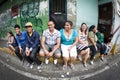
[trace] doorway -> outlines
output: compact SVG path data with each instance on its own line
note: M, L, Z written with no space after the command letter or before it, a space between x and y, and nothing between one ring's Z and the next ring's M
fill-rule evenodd
M98 29L99 31L101 27L105 27L105 31L104 32L105 38L109 36L111 32L112 26L112 21L113 13L113 9L112 2L108 2L110 3L104 3L106 4L99 5L99 18L98 25Z
M54 21L55 25L55 28L59 30L63 28L64 28L64 24L67 19L67 0L49 0L49 20Z

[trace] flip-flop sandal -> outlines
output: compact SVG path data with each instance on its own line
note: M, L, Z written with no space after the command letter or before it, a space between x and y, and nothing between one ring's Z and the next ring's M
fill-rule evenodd
M67 65L63 65L63 69L64 71L67 67Z
M73 64L70 64L71 69L74 70L75 68Z

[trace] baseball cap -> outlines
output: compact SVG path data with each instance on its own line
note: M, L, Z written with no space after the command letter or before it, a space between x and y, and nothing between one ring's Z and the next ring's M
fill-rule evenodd
M31 22L27 22L25 25L26 29L28 27L32 27L32 23Z

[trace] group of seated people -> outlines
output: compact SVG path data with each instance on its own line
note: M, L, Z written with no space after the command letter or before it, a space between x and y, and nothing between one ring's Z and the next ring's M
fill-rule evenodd
M88 66L86 62L90 56L90 63L93 64L93 62L95 55L99 50L100 52L100 59L103 60L105 55L109 52L110 46L110 40L107 40L105 44L104 42L104 38L103 29L102 27L101 31L97 31L96 27L94 25L90 26L89 31L88 30L86 23L82 23L80 28L77 32L74 28L73 30L73 25L72 21L66 21L64 27L64 29L62 29L59 31L55 29L55 25L53 21L48 21L47 26L48 24L48 29L44 30L41 39L38 32L33 29L33 26L31 22L27 22L25 25L26 29L27 30L22 32L19 25L17 24L13 27L16 33L15 37L11 30L8 33L8 46L17 56L20 60L21 61L26 60L28 63L27 67L28 66L33 69L33 65L35 62L38 66L37 65L37 69L40 69L42 62L39 60L38 59L36 55L39 54L40 57L44 57L46 65L47 64L49 63L49 58L52 57L54 58L54 64L57 64L57 59L62 57L62 58L64 62L63 66L63 70L65 70L67 67L69 59L70 60L69 64L71 68L71 69L75 69L74 64L74 60L75 62L76 58L83 62L84 67Z

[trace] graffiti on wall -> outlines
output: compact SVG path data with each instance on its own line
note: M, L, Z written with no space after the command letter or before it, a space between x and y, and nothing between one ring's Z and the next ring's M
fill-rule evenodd
M0 15L0 23L1 21L0 26L0 32L6 32L2 34L2 35L6 35L5 33L7 32L4 31L10 30L12 29L13 31L13 27L15 24L19 24L21 26L22 30L25 30L25 23L30 22L34 23L33 24L33 28L39 32L40 34L44 31L43 30L47 28L46 24L48 20L48 0L44 0L40 1L26 2L24 2L20 5L18 5L18 14L14 16L11 14L15 14L13 13L17 14L13 11L17 11L17 10L13 9L15 8L13 7L5 12L1 14ZM0 36L0 37L4 37L2 36Z
M48 13L46 13L48 10L48 1L41 1L39 7L39 11L38 15L43 16L48 15Z
M75 28L76 24L76 0L68 0L67 3L67 14L68 12L67 16L68 14L68 19L72 21L73 21L74 25Z
M76 3L75 0L70 0L72 1L68 0L70 1L68 2L67 7L70 13L68 13L68 16L72 16L76 15L76 5L75 7Z
M0 33L0 38L5 36L6 33L9 28L9 25L11 25L12 18L11 15L11 10L10 9L5 12L1 14L0 15L0 31L1 35Z
M31 22L32 22L36 30L40 31L38 32L43 32L44 29L42 28L46 26L43 24L47 22L45 22L47 19L46 15L47 16L48 16L47 13L48 15L47 8L48 8L47 5L47 0L44 0L40 2L36 2L24 3L20 6L20 21L22 26L24 27L25 23L30 21Z
M34 2L30 3L23 3L20 7L20 18L21 26L24 27L25 23L28 22L32 22L34 26L39 27L41 28L42 26L42 20L41 19L36 17L39 11L39 2ZM39 25L37 24L40 23ZM38 21L39 21L39 22L38 23Z

